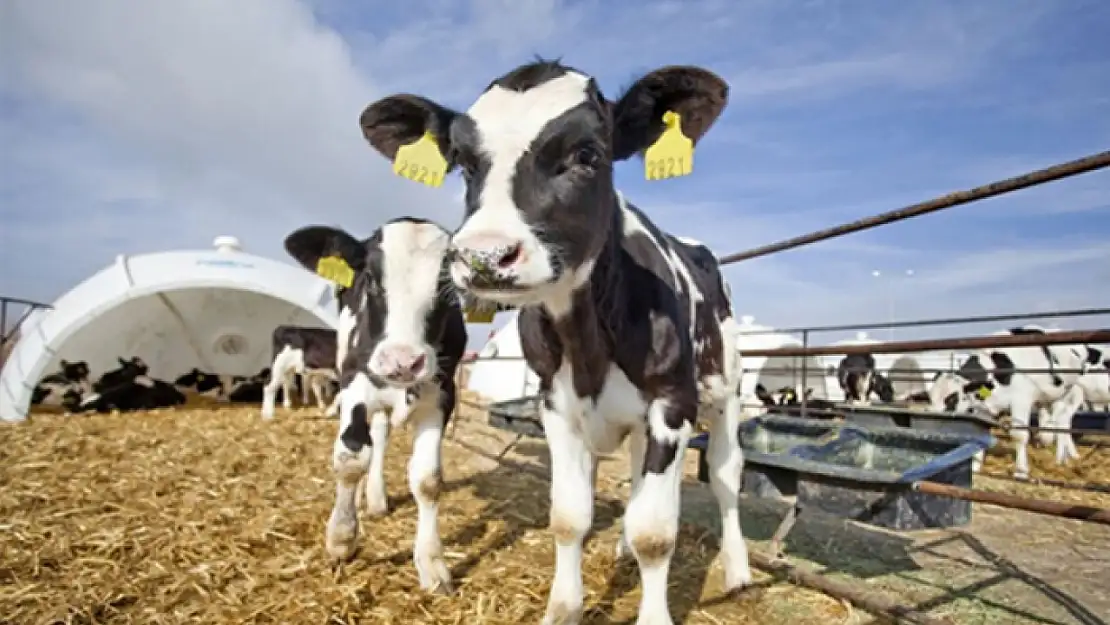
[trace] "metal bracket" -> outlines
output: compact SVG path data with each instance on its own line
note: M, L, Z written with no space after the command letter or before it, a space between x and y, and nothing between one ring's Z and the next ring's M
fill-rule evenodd
M793 528L802 510L801 504L795 502L785 514L772 537L770 542L772 559L776 561L786 561L786 556L784 552L782 543Z

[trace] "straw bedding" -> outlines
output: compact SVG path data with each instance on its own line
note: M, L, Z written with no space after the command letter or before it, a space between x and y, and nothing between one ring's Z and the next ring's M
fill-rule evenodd
M1055 450L1053 446L1043 447L1029 446L1031 477L1035 479L1047 479L1076 484L1096 484L1110 488L1110 437L1091 437L1078 446L1080 458L1062 466L1055 463ZM1110 493L1087 491L1067 488L993 480L988 479L975 479L975 487L988 490L1008 492L1016 495L1106 508L1110 508ZM1012 475L1015 455L1013 445L1004 433L996 432L999 443L988 452L982 469L987 472L1000 475Z
M449 442L445 447L445 492L441 505L441 533L458 588L454 596L429 596L420 591L410 557L416 512L406 488L404 461L410 439L403 430L392 437L387 473L392 512L387 517L363 523L362 549L351 563L333 567L322 550L323 532L334 491L328 461L336 422L312 417L310 411L282 412L270 424L260 421L256 407L215 409L192 407L138 414L67 417L45 415L0 430L0 623L27 625L58 623L532 623L539 621L549 587L553 561L547 520L547 486L529 473L475 462L481 458ZM671 601L677 623L838 623L868 620L829 597L789 585L768 583L737 598L721 597L714 537L696 527L684 525L672 574ZM613 564L619 507L602 493L597 506L597 534L588 544L584 567L589 623L633 622L639 591L635 564Z

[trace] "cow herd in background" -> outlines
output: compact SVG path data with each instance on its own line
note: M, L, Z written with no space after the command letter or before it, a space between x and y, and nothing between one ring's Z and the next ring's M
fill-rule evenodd
M194 368L180 375L172 383L150 376L148 366L140 357L118 358L118 367L93 380L86 361L60 361L57 371L46 376L32 390L31 405L60 406L70 413L90 413L127 412L171 407L185 404L190 395L207 398L216 402L238 404L263 403L263 416L271 418L275 399L280 398L285 408L291 408L293 396L300 390L302 405L308 405L310 392L322 411L329 396L335 397L327 412L333 415L338 405L338 378L335 356L336 332L332 330L282 325L273 331L273 363L252 376L223 375ZM321 353L331 354L329 360L320 363Z
M875 361L870 355L846 356L838 368L838 381L849 405L868 405L875 399L888 404L898 400L911 404L925 404L933 413L976 414L995 418L1008 413L1014 428L1010 432L1016 448L1014 475L1022 479L1029 476L1028 447L1033 410L1038 413L1038 441L1045 445L1055 444L1056 463L1063 464L1079 456L1071 433L1051 430L1071 430L1074 417L1085 406L1105 409L1110 402L1110 352L1104 347L1080 343L1036 347L985 348L969 355L956 371L936 373L926 390L896 398L891 382L875 369ZM756 397L766 409L793 412L799 403L797 388L785 387L772 392L757 384ZM1049 331L1034 324L993 333L997 336L1043 334ZM813 390L806 388L806 406L817 411L814 416L838 406L826 400L808 398ZM982 459L982 453L975 459L974 468L979 469Z
M325 533L326 550L335 558L349 559L358 546L360 506L373 516L389 512L383 474L389 429L408 424L414 431L407 481L418 509L413 559L422 589L448 591L453 587L438 529L442 433L456 405L455 373L467 343L462 301L472 299L520 309L518 324L525 361L540 379L540 410L552 464L550 527L556 545L554 578L542 624L579 623L583 613L582 546L593 521L594 481L598 459L629 441L631 492L615 552L636 558L642 586L638 625L669 625L668 573L678 531L682 453L699 419L709 420L710 485L722 515L721 555L726 591L741 588L752 581L738 507L743 459L737 426L746 413L730 291L715 256L702 244L664 232L613 187L613 163L645 152L669 127L679 127L692 145L702 138L727 104L728 86L718 76L698 67L665 67L641 77L616 101L607 100L592 77L557 62L536 61L493 81L465 113L414 95L393 95L367 106L360 119L363 135L375 150L390 160L400 159L400 148L430 140L450 168L460 168L467 187L465 217L455 232L414 216L391 220L363 240L337 228L310 225L287 236L284 249L308 270L319 271L322 261L341 264L350 274L336 286L340 320L335 331L285 326L275 329L272 367L245 379L192 370L171 383L151 378L143 361L132 357L91 384L85 364L65 362L35 389L35 400L102 412L177 405L192 391L228 401L261 402L263 418L272 418L278 393L288 408L299 375L303 393L314 392L319 409L340 417L331 459L337 490ZM1019 424L1034 406L1046 406L1049 423L1065 427L1082 401L1110 401L1109 362L1092 346L988 349L969 357L957 372L938 376L922 399L945 412L1012 413ZM849 355L839 365L837 378L850 405L894 401L894 388L869 355ZM799 390L755 388L759 403L775 406L798 404ZM1061 462L1075 454L1070 435L1054 437ZM1018 473L1027 473L1026 434L1018 434ZM1083 373L1020 373L1015 368L1055 368ZM339 389L325 409L327 387Z

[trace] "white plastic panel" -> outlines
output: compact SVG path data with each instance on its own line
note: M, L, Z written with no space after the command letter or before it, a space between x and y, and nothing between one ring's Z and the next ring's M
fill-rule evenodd
M44 374L55 369L59 360L87 360L94 376L116 366L118 356L138 356L149 362L153 376L170 379L196 365L223 374L251 375L269 363L272 327L282 323L320 327L336 327L337 311L331 284L310 273L293 266L225 248L221 251L168 252L127 258L123 256L64 295L21 336L0 376L0 419L13 421L25 419L32 389Z

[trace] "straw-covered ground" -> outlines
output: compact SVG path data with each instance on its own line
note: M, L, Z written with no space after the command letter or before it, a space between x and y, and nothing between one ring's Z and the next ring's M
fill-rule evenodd
M334 567L322 551L323 530L334 492L328 460L337 422L314 417L316 410L280 412L275 422L262 423L255 408L192 408L173 411L80 417L42 416L0 430L0 623L35 625L57 623L535 623L542 614L553 562L547 512L544 444L487 428L482 412L463 410L445 446L441 531L458 589L454 596L426 596L420 591L410 557L416 511L407 492L404 464L410 438L401 430L392 437L387 473L391 515L365 523L361 551L350 564ZM1105 527L977 505L970 530L901 536L805 513L786 543L791 558L863 584L957 623L1089 625L1110 611L1104 585L1110 561L1110 531ZM684 523L672 575L671 602L676 622L689 624L780 623L824 625L871 622L871 617L825 595L757 574L760 584L738 597L722 597L716 556L716 507L707 488L692 481L684 490ZM595 527L584 561L589 623L632 623L639 594L635 565L613 561L620 505L627 491L622 459L602 462ZM1083 481L1110 480L1110 452L1080 448L1088 457L1076 468L1055 470L1045 450L1034 451L1037 476ZM782 511L781 504L746 500L744 527L755 549L764 549ZM976 487L1110 507L1110 496L978 479ZM987 470L1007 473L1011 456L990 458Z
M323 531L334 492L328 462L337 421L314 418L313 411L280 412L272 423L261 422L256 407L68 417L49 415L0 429L0 622L23 625L55 623L514 623L535 623L543 612L553 559L547 522L547 488L542 479L508 465L501 466L452 443L445 445L445 491L441 506L441 532L458 588L455 596L429 596L421 593L410 557L416 510L407 491L404 464L410 438L403 430L393 435L387 479L392 511L388 517L365 523L361 552L346 566L333 567L322 550ZM709 565L716 552L714 538L695 525L683 526L671 597L677 619L700 624L789 622L823 624L841 622L851 609L824 595L787 585L753 591L737 600L720 596L720 571ZM591 623L632 622L638 597L635 566L613 566L618 503L603 494L597 507L597 534L590 542L584 565ZM461 440L472 423L463 423L454 434Z

